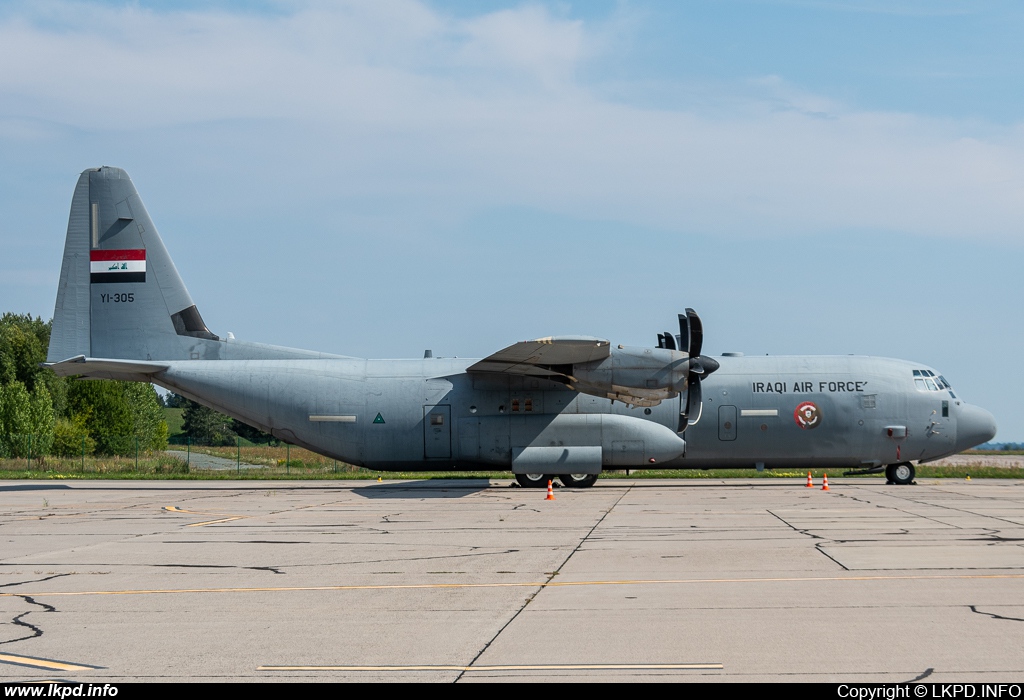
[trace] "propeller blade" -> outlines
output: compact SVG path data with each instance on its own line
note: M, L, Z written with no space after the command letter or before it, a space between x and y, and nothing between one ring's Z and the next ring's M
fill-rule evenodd
M685 314L678 314L678 320L680 332L678 337L679 341L679 349L687 349L690 345L690 334L689 317Z
M702 400L701 382L697 380L688 387L687 425L695 425L701 418L703 405Z
M677 350L675 338L670 333L666 333L662 335L664 336L665 348L672 350Z
M701 382L704 377L719 369L720 365L718 361L701 355L703 340L703 324L693 308L685 308L686 314L678 314L680 333L678 340L679 350L685 349L689 356L689 363L687 379L687 391L684 405L681 397L679 427L677 432L683 432L687 426L696 424L700 419L703 407ZM667 342L672 343L670 334L665 334Z
M703 332L702 323L696 312L691 308L686 308L686 313L687 325L689 330L687 348L688 354L692 357L699 357L701 354L703 339ZM682 324L682 317L679 322Z

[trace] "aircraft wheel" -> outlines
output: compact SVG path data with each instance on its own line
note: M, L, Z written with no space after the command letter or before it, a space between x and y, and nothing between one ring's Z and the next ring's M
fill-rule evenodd
M548 482L551 478L550 476L542 474L515 474L514 476L519 484L524 488L546 488Z
M563 474L558 477L563 484L567 487L584 488L591 487L596 481L599 475L595 474Z
M908 485L913 483L916 473L915 467L911 463L907 462L886 466L886 473L887 480L898 485Z

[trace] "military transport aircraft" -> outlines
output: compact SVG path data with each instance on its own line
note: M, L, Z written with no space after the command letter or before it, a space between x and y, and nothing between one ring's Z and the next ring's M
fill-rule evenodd
M862 356L702 356L703 325L691 308L678 317L680 331L659 333L657 347L630 347L591 337L563 336L516 343L480 360L441 358L371 360L247 342L211 333L185 287L131 180L121 168L104 167L83 171L73 195L47 365L60 375L152 382L295 444L343 461L377 470L510 470L522 486L542 486L555 476L568 486L591 486L603 469L751 467L842 468L885 473L891 483L912 483L917 462L934 460L990 440L997 430L991 413L962 401L939 372L915 362Z

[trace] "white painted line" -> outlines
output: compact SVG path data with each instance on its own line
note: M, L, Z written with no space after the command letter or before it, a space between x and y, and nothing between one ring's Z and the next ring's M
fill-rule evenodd
M720 663L681 663L677 664L569 664L523 665L460 666L450 665L382 666L265 666L256 667L258 671L345 671L349 672L428 671L457 671L461 672L476 671L553 671L576 670L721 670L725 666Z

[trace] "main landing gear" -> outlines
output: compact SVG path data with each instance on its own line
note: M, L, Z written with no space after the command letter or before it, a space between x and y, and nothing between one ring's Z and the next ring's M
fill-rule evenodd
M906 485L913 484L916 472L913 464L909 462L905 462L886 466L885 471L888 483L900 485Z
M535 474L529 473L527 474L515 474L515 478L520 485L525 488L546 488L548 481L557 479L561 481L563 485L567 487L580 488L591 487L596 481L599 475L593 474L567 474L557 475Z
M527 474L515 474L515 477L520 486L524 488L543 488L547 486L547 481L553 477L542 474Z
M560 481L567 487L585 488L593 486L599 476L596 474L563 474L559 476Z

